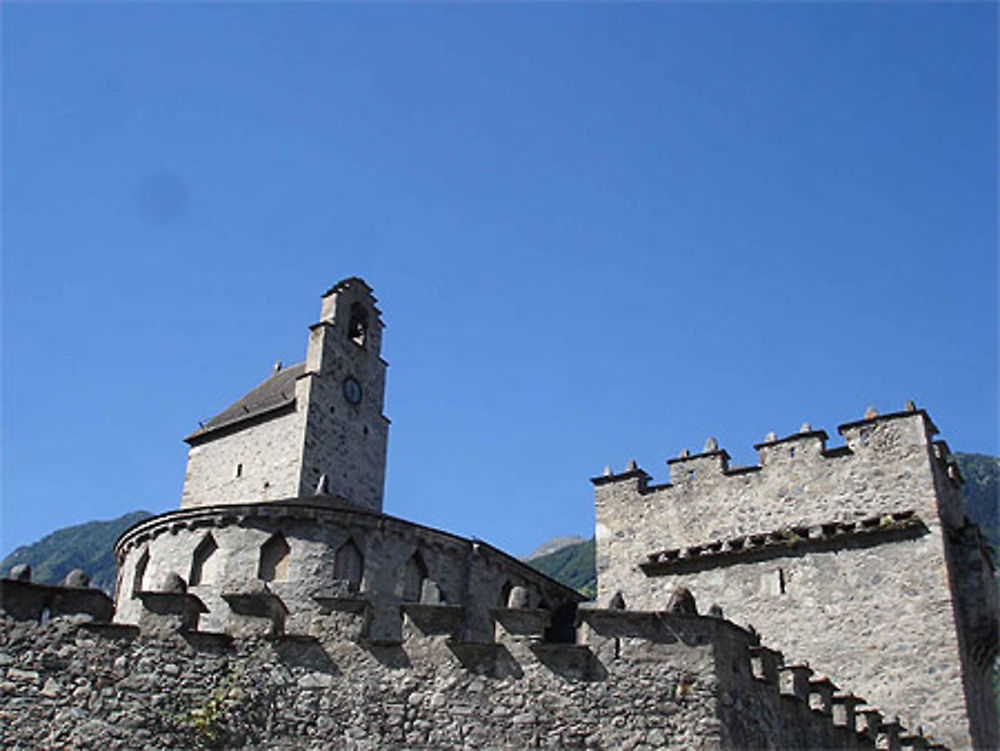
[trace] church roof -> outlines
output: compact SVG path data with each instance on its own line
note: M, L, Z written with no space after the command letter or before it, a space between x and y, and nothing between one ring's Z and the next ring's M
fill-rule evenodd
M210 434L249 421L259 419L263 416L295 403L295 381L305 371L305 361L277 371L248 393L224 410L201 425L199 429L184 439L188 443L198 442Z

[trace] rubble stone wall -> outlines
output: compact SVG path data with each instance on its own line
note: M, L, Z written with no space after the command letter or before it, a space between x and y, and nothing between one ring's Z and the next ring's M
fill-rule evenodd
M62 618L43 623L0 621L0 748L24 749L65 747L151 749L202 747L328 749L569 749L874 748L871 740L831 721L829 714L810 708L807 700L779 692L777 683L752 676L748 634L730 624L711 618L659 615L659 626L644 637L609 636L616 629L624 634L645 618L611 613L612 625L598 624L589 636L593 646L554 644L499 628L497 644L465 644L434 631L434 619L408 617L401 643L381 646L347 638L334 619L312 637L233 640L205 633L181 633L153 638L130 626L81 624Z

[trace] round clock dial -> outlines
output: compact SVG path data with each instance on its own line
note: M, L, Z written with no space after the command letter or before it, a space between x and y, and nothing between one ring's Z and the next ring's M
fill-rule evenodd
M343 392L345 397L349 403L356 405L361 402L363 393L360 383L354 378L349 376L343 382Z

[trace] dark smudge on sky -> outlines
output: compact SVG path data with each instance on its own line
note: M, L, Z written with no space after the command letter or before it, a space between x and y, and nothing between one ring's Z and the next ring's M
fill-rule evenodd
M136 196L138 211L143 220L151 225L162 226L175 222L187 212L190 202L190 195L184 180L178 175L169 171L156 171L145 175L140 181L136 190Z

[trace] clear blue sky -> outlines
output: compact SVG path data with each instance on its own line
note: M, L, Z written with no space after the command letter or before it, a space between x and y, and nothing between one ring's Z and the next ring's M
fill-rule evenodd
M342 4L3 4L3 26L3 506L0 553L62 526L142 508L160 512L178 507L186 456L181 437L267 376L274 360L301 361L323 290L342 277L361 274L374 287L385 311L390 437L386 511L484 540L521 555L552 535L593 533L591 476L634 457L657 478L665 477L664 459L715 435L739 464L756 460L751 446L770 430L787 435L807 420L831 433L872 406L894 412L910 397L929 410L954 449L998 454L997 9L995 4L342 5Z

